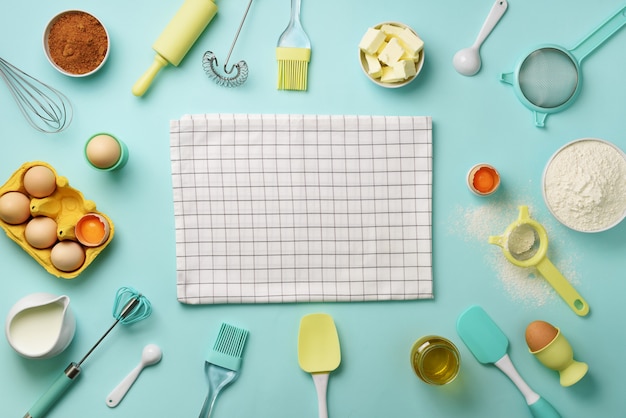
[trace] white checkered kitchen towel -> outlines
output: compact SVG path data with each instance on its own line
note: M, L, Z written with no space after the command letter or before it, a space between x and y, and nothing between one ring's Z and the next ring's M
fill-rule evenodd
M171 155L176 234L177 296L180 302L192 304L391 300L432 298L432 122L430 117L208 114L188 116L170 122Z

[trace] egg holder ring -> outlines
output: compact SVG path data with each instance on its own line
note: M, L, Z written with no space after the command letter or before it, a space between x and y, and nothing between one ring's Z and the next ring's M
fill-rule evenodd
M110 218L104 213L97 211L95 202L85 199L80 191L70 186L66 177L59 176L51 165L42 161L34 161L25 163L13 173L4 185L0 187L0 197L9 192L17 191L24 194L31 198L30 208L31 214L25 222L15 225L7 223L0 219L0 225L5 231L8 237L15 242L51 274L57 277L67 279L73 279L84 271L110 242L114 235L114 226ZM90 247L80 244L84 251L85 255L84 261L81 266L72 271L62 271L55 267L51 260L51 248L41 249L34 248L25 240L24 231L29 221L37 216L47 216L53 218L57 223L57 242L68 241L78 242L76 235L75 226L79 218L87 214L95 214L100 216L108 223L109 229L107 239L99 246ZM34 198L27 193L23 184L24 173L34 166L43 166L49 168L56 177L56 190L49 196L41 198Z

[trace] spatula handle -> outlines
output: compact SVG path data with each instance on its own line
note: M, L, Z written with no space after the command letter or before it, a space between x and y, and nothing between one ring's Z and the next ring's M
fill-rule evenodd
M517 387L524 396L527 404L534 418L560 418L560 415L548 401L541 397L531 389L519 374L507 353L501 359L494 363L502 372L506 374Z
M538 394L533 391L523 379L514 366L507 353L501 359L494 363L502 372L506 374L509 378L516 386L524 396L528 405L530 405L534 403L540 398Z
M328 418L327 403L327 389L329 377L329 373L313 373L312 375L315 386L317 392L318 404L319 418Z
M561 416L549 402L543 398L539 398L535 403L529 406L531 413L534 418L561 418Z

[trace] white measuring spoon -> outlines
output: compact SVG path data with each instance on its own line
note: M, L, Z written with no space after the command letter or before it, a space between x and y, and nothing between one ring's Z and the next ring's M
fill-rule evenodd
M503 15L508 6L507 0L496 0L479 33L477 38L472 46L460 50L453 56L453 65L457 72L466 76L473 76L478 72L481 66L481 60L479 52L481 45L492 31Z
M143 369L144 367L156 364L162 359L162 352L158 345L152 344L148 344L143 349L140 363L129 373L107 397L106 402L107 406L114 407L118 405L126 394L137 378Z

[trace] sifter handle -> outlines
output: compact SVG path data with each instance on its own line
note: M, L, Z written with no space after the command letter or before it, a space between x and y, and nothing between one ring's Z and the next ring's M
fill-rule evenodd
M589 305L560 272L551 262L546 256L538 263L536 267L540 273L550 284L577 315L584 316L589 313Z
M580 63L583 59L600 46L626 24L626 6L624 6L608 19L591 32L589 35L570 51L578 61Z
M23 418L43 418L52 407L62 396L73 382L80 372L80 367L75 363L71 363L59 377L54 382L49 388L37 401L29 410L29 411Z

